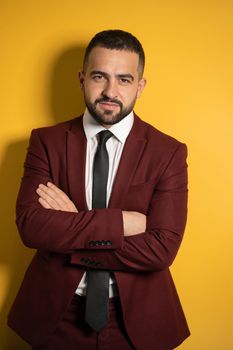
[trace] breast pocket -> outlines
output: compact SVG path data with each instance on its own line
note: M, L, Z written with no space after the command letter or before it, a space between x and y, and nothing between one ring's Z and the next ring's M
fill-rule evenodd
M133 211L138 211L142 213L146 214L149 208L151 199L153 195L155 187L155 183L154 179L144 183L137 184L130 186L126 195L124 204L124 210Z

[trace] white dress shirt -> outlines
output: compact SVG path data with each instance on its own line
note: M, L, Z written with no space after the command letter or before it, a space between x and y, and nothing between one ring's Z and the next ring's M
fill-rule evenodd
M130 132L133 125L134 119L133 111L129 115L119 122L113 125L109 129L113 135L110 139L107 140L106 145L109 157L109 170L107 186L107 206L110 198L115 177L118 167L124 146L126 140ZM92 208L92 194L93 172L93 162L95 154L97 149L98 142L98 138L97 134L101 131L106 129L96 121L91 115L86 108L83 118L83 125L85 133L87 140L86 159L85 178L85 188L87 205L89 210L93 209ZM81 295L86 295L86 274L85 272L76 290L76 294ZM109 288L109 298L117 295L116 285L113 277L110 277Z

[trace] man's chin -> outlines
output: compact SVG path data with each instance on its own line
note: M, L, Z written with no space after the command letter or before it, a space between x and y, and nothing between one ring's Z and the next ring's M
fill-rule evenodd
M92 115L95 119L98 122L103 125L108 125L110 126L115 124L122 120L125 116L118 113L119 114L115 114L111 112L113 111L105 111L105 113L92 113Z

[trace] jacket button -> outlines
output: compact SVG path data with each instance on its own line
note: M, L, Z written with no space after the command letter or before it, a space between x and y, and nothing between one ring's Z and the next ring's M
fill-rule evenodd
M106 241L102 240L101 243L102 246L106 245Z
M109 246L113 245L111 244L113 243L109 240L105 243Z

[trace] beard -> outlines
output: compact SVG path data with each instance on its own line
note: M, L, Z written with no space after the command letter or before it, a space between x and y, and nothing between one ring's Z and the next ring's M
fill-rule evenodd
M123 106L122 102L116 99L111 99L105 96L101 98L97 99L96 99L94 103L89 102L84 95L84 97L86 106L88 110L92 116L99 124L104 125L111 125L115 124L119 122L127 116L133 109L137 99L136 96L129 106ZM108 109L102 110L104 111L97 110L97 104L101 102L108 102L118 104L120 108L119 112L115 114L116 113L112 110Z

